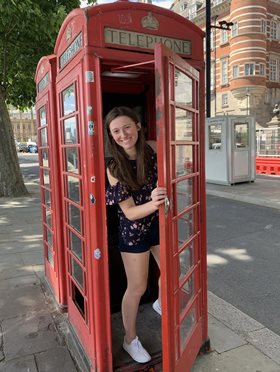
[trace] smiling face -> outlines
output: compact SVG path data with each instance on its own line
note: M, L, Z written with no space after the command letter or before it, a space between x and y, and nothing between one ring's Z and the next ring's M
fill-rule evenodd
M129 156L131 158L135 157L136 153L136 145L138 138L138 132L141 127L140 123L135 123L130 117L126 116L119 116L112 120L109 126L111 135L116 143L124 149L124 150Z

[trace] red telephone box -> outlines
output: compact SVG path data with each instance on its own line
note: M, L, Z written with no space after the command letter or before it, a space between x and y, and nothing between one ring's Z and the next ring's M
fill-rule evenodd
M55 83L50 85L56 97L53 103L52 130L50 135L57 138L57 159L51 164L50 173L58 177L53 185L59 188L60 199L54 208L60 209L61 225L54 226L54 233L61 237L53 248L53 252L63 252L60 257L64 275L59 281L51 281L55 294L61 288L67 288L66 301L70 328L84 357L86 368L91 371L137 371L153 367L160 368L165 372L189 371L201 347L209 344L207 333L206 233L205 222L204 131L204 85L203 32L192 23L171 11L149 4L121 1L72 11L62 25L55 47L56 64ZM106 172L106 160L109 156L104 139L103 118L112 107L125 105L137 110L149 140L156 140L158 165L158 183L167 188L168 197L160 212L161 277L162 283L162 314L161 322L150 306L156 297L158 272L151 258L149 283L139 311L141 340L152 355L152 360L146 366L134 364L121 348L123 335L120 316L120 305L126 284L122 264L115 240L117 219L114 208L105 206ZM40 113L45 104L38 93L37 108L38 125L40 125ZM38 87L43 77L37 71L36 79Z
M59 178L60 170L59 162L57 164L58 152L58 148L57 133L55 125L57 112L56 107L55 87L56 69L56 55L41 58L38 64L36 73L37 91L36 109L37 115L38 137L39 149L38 153L39 157L41 202L42 210L43 232L45 267L45 275L50 287L59 306L63 309L66 305L67 298L66 296L64 251L63 234L61 234L62 224L62 220L60 194L61 187Z

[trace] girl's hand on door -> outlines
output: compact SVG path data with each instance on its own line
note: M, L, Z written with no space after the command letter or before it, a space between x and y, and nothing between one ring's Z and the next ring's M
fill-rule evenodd
M167 194L166 193L166 188L162 187L157 187L152 191L151 196L151 198L154 206L157 208L162 204L164 203L165 198Z

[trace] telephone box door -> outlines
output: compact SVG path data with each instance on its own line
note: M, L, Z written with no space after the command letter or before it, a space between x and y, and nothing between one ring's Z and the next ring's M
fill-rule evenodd
M158 185L167 187L167 196L164 207L160 210L162 308L162 328L163 370L172 372L189 371L203 343L203 339L207 337L207 316L205 291L206 287L205 273L206 269L205 236L205 200L201 186L204 178L201 148L203 117L203 96L199 78L203 79L201 74L173 52L160 44L156 44L155 51L156 97L158 164Z

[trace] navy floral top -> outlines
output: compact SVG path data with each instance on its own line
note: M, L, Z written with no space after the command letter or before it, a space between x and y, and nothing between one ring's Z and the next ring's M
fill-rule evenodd
M150 174L149 175L146 184L136 191L129 191L126 186L122 185L119 181L116 185L108 185L106 192L106 205L112 205L117 204L131 197L132 197L136 205L141 205L151 200L151 192L156 187L157 181L157 168L156 155L154 154L151 159L153 163ZM119 234L122 241L129 246L138 245L147 235L154 219L158 217L158 211L143 218L132 221L128 220L119 206L118 207L118 214L120 226L119 227ZM133 171L136 176L137 168L136 160L130 160Z

